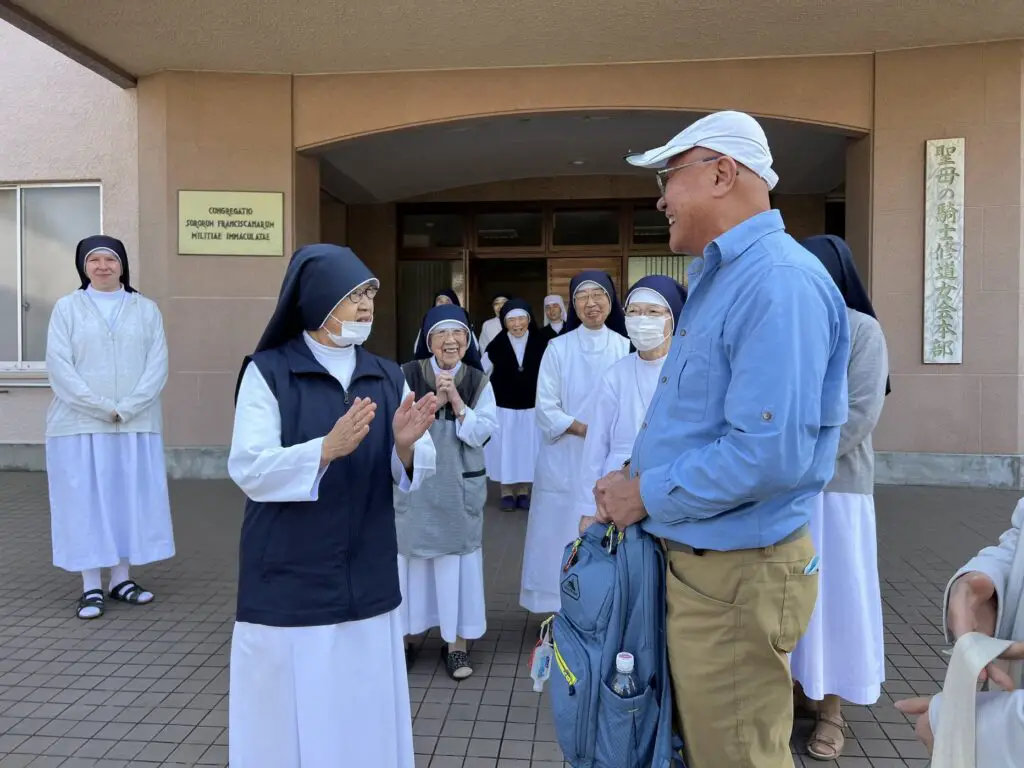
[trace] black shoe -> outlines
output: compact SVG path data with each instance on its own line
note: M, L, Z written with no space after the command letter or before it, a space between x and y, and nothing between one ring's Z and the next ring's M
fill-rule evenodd
M442 645L441 650L441 657L445 664L447 674L454 680L459 681L467 678L473 674L473 668L470 666L468 653L461 651L449 651L446 645Z

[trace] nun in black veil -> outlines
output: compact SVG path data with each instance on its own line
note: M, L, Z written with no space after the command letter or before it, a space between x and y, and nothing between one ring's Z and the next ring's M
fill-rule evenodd
M850 355L847 372L849 399L848 419L841 429L834 476L811 509L810 530L815 549L829 561L829 567L820 569L818 599L807 630L791 656L792 675L804 697L818 702L816 709L817 724L807 743L808 752L818 760L834 760L842 754L845 740L841 703L842 699L858 705L873 705L880 697L885 675L885 656L882 607L877 562L877 541L874 499L874 455L871 437L882 413L885 398L889 391L886 339L845 240L828 234L802 240L801 245L818 257L835 282L847 305L850 331Z
M434 298L432 307L451 306L465 310L462 306L459 298L455 291L448 289L443 289L434 293ZM413 355L417 355L421 347L421 331L418 331L413 347ZM482 352L483 350L478 340L471 330L470 332L475 346ZM468 318L468 312L466 314Z
M288 266L277 307L256 349L243 363L236 391L236 413L228 465L230 476L247 497L241 535L237 613L230 656L229 761L233 768L371 765L383 768L414 768L409 692L403 650L393 490L412 491L435 471L435 450L427 430L433 422L438 397L429 393L416 402L398 366L361 348L370 332L379 282L350 249L320 243L298 249Z
M137 292L131 285L127 252L122 241L102 234L84 238L76 248L75 263L82 287L59 299L52 312L47 333L46 364L53 396L46 418L46 449L54 565L83 575L83 590L75 613L81 620L97 619L105 613L106 597L138 607L150 603L155 595L130 578L130 567L169 559L175 553L162 435L161 395L168 377L168 352L161 313L156 303ZM110 567L109 591L103 593L100 568Z
M482 544L484 506L488 495L483 450L497 428L496 398L481 364L479 352L471 335L468 315L458 306L439 305L428 311L421 325L421 341L415 359L401 366L407 382L417 396L436 393L440 406L429 432L436 451L436 472L413 494L395 493L399 554L399 571L403 597L401 609L406 635L418 635L437 626L444 641L441 653L448 675L459 681L473 674L466 641L478 639L487 631Z

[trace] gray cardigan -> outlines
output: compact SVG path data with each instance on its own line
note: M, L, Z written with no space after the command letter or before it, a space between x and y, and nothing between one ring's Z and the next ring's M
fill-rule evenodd
M848 421L842 426L834 476L825 490L831 492L872 494L874 483L874 456L872 442L872 433L880 418L885 398L885 384L889 372L886 342L881 327L875 319L856 310L848 309L851 344L850 360L848 366L849 408Z

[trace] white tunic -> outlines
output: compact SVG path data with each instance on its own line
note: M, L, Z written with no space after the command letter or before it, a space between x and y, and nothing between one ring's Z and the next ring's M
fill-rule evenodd
M485 351L491 341L501 332L502 328L501 321L497 316L489 319L482 324L479 340L479 348L482 355Z
M434 627L439 627L442 638L451 644L457 637L476 640L486 633L486 613L482 548L462 555L449 555L433 558L408 558L398 554L399 575L403 601L399 610L404 635L420 634ZM467 445L478 448L485 444L497 428L497 408L492 387L487 382L474 409L467 406L463 420L455 423L456 436ZM435 376L441 373L435 359L431 360ZM457 374L458 366L449 373Z
M399 609L369 619L324 626L285 628L236 622L232 638L229 710L229 762L232 768L264 768L268 766L293 766L297 768L332 768L344 764L402 768L414 768L411 714L400 613ZM322 438L282 448L279 405L256 366L250 364L243 375L239 391L228 467L230 476L251 500L262 501L316 501L323 471L320 467ZM401 491L414 491L434 470L435 452L428 433L415 444L411 482L394 450L391 456L392 474ZM355 347L338 348L322 346L307 335L303 338L320 364L346 388L350 384L355 365Z
M599 383L592 420L589 424L581 461L577 494L577 511L579 516L593 516L596 510L593 492L594 484L606 474L621 467L632 454L633 446L656 388L666 356L650 361L642 359L635 352L613 363Z
M593 422L597 389L594 385L612 364L628 354L629 340L604 327L593 332L582 326L572 332L554 339L549 343L542 360L538 382L536 416L542 439L535 471L533 493L526 537L520 599L521 605L532 613L555 612L560 609L559 586L560 563L565 546L578 536L577 489L584 439L565 433L575 419L587 425Z
M54 565L69 571L81 571L116 565L123 560L140 565L172 558L175 550L160 422L160 396L167 377L167 350L159 311L151 300L124 291L100 292L91 287L61 299L52 316L48 334L47 359L54 400L48 412L46 452ZM110 416L116 409L124 420L115 423ZM81 370L83 358L89 361L89 371Z
M882 607L877 562L877 538L873 496L865 494L824 492L815 499L810 522L810 529L815 549L820 558L819 595L807 629L791 656L792 679L800 683L809 699L820 700L826 695L836 695L854 704L866 706L877 703L885 677L885 655Z
M509 409L497 407L498 428L491 440L485 447L485 464L489 479L507 485L533 483L535 466L540 444L540 434L535 417L535 409ZM522 338L508 337L518 363L522 365L529 336L529 331ZM485 355L483 362L485 372L490 374L493 368L489 358Z

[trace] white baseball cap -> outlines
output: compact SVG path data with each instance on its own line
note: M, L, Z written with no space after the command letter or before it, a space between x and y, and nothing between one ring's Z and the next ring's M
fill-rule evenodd
M764 131L759 123L748 114L735 111L720 111L706 116L693 123L664 145L639 154L626 155L627 162L636 167L659 170L665 168L671 159L696 147L700 147L720 152L753 171L766 182L770 191L778 182L778 176L772 169L773 160Z

